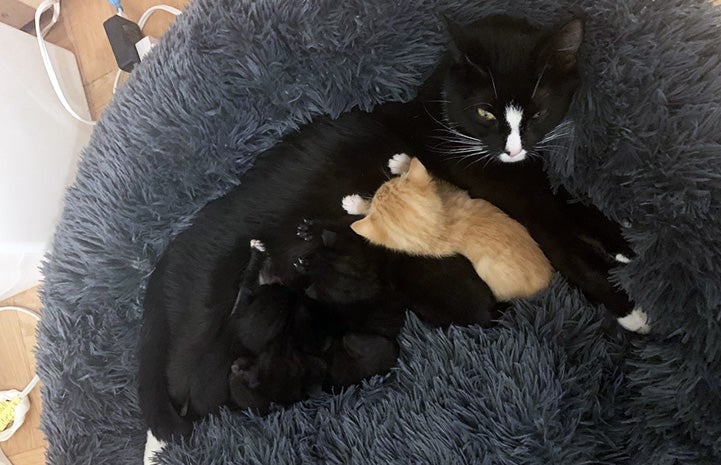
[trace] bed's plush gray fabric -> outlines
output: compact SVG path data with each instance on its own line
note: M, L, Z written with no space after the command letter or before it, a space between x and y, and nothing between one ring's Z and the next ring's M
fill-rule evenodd
M403 351L397 371L339 396L326 396L262 418L227 412L201 426L188 445L171 447L160 461L173 464L284 463L652 464L721 464L721 57L721 14L710 2L689 0L445 0L200 0L195 2L119 93L96 129L67 202L45 270L44 315L39 334L38 369L44 384L43 426L49 440L49 464L139 464L145 435L136 400L136 347L145 281L170 238L184 228L196 210L237 183L254 155L316 113L339 113L356 105L367 108L380 101L409 98L433 63L444 40L437 13L444 11L464 21L492 12L509 12L551 25L569 9L587 14L588 30L583 62L585 85L572 112L577 125L577 151L550 159L551 178L593 199L608 215L631 224L626 233L640 257L615 277L653 318L653 334L643 337L601 330L603 314L561 280L533 303L518 303L518 311L496 329L460 328L432 332L413 320L403 335Z

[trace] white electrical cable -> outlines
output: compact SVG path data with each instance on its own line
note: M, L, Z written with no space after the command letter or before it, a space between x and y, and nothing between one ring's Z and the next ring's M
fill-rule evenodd
M138 25L141 30L143 29L149 18L154 12L159 11L164 11L177 16L181 15L182 11L170 6L161 4L159 5L153 6L146 10L138 21ZM121 76L124 71L119 68L114 79L113 88L113 94L115 94L117 90Z
M0 402L20 400L14 407L14 411L12 415L13 420L9 427L0 433L0 442L8 441L24 422L25 417L30 407L28 396L38 383L39 379L36 374L22 391L18 391L13 389L4 391L0 391ZM0 307L0 312L9 311L16 311L32 317L39 321L41 317L37 313L23 307L11 306Z
M161 10L172 14L178 16L183 13L179 10L170 6L161 4L161 5L152 6L147 10L145 12L141 17L138 22L138 24L141 30L143 29L148 19L152 14L153 12Z
M44 65L54 90L64 108L76 119L88 125L94 125L95 121L86 120L75 112L66 98L62 90L48 53L47 48L45 44L44 37L53 25L57 23L60 12L60 4L59 0L44 0L38 7L35 12L35 27L37 39ZM53 15L49 24L43 29L40 28L40 21L42 14L53 7Z
M122 69L118 69L116 76L114 80L112 92L113 92L114 95L116 93L119 82L121 76L124 71Z

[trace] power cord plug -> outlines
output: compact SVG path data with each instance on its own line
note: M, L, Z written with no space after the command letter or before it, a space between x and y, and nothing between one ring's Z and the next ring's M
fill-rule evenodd
M145 57L150 51L159 41L154 37L149 36L145 36L144 38L139 41L135 44L135 48L141 61L145 58Z
M105 30L118 66L122 71L131 72L136 64L140 63L141 59L135 46L139 42L144 38L143 34L139 26L135 23L119 15L114 15L104 22L103 26Z
M135 51L138 56L138 61L144 59L151 49L159 40L151 36L143 37L141 32L139 40L134 43ZM140 18L137 25L141 31L144 27L150 16L157 11L164 11L175 16L182 14L180 10L170 6L161 4L150 7ZM120 68L117 73L113 85L113 94L115 94L119 84L123 71L128 71L120 66L120 62L118 62ZM118 16L124 16L122 12L122 6L118 10ZM119 0L109 0L111 3L116 2L119 6ZM123 48L128 47L124 43ZM135 34L131 40L137 36Z

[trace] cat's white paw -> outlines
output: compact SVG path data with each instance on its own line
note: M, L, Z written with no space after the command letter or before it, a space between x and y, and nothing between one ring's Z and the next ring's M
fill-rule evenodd
M342 202L342 206L345 211L349 214L354 215L363 215L367 213L369 208L369 202L357 194L354 194L343 197Z
M617 262L627 264L631 262L631 259L624 255L625 254L620 254L616 254L615 259Z
M388 162L388 166L392 174L396 175L400 175L405 173L409 171L410 167L411 159L406 153L400 153L393 156Z
M255 239L254 239L250 241L250 247L262 252L265 252L266 250L264 243L262 241Z
M156 453L160 451L165 447L166 443L158 439L148 429L147 433L146 444L144 452L143 465L153 465L157 464L155 457Z
M630 331L642 334L647 334L650 332L651 328L648 322L648 317L641 307L636 307L631 313L624 317L616 319L621 326Z

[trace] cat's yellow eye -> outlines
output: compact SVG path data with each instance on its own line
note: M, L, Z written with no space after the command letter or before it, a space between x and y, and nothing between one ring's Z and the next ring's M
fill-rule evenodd
M487 121L492 121L496 119L496 117L490 112L481 108L477 108L477 112L479 116L483 119Z

